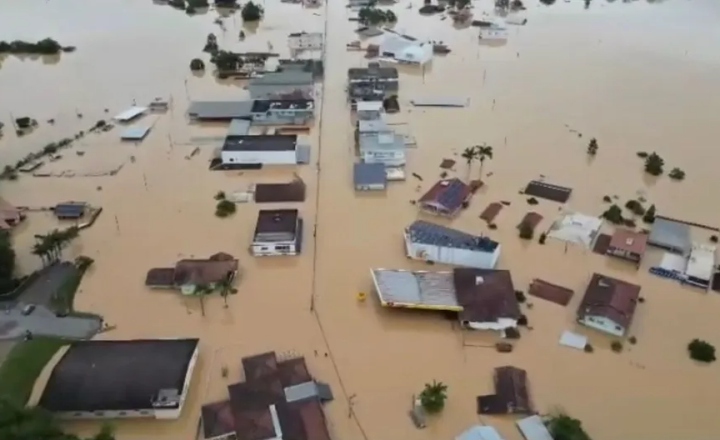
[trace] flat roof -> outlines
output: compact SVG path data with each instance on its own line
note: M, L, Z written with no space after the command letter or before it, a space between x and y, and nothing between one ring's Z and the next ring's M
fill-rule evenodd
M438 272L416 271L385 269L371 269L371 274L376 292L382 305L388 307L434 310L440 310L460 312L462 308L457 301L452 272Z
M254 113L259 113L266 112L270 110L314 110L314 99L265 99L263 100L256 100L253 102L252 111Z
M162 390L177 390L178 396L182 394L191 359L200 341L196 338L180 339L79 341L72 344L54 368L39 401L39 406L53 412L153 409L154 400ZM164 408L178 408L179 402L173 406L164 406Z
M711 281L715 270L715 260L716 246L701 244L694 244L692 247L685 272L685 275L702 280Z
M247 100L245 101L194 101L190 103L187 113L191 117L198 119L235 119L250 118L253 101Z
M681 253L686 253L691 250L690 227L686 224L674 221L656 217L651 229L647 244Z
M358 186L361 185L386 185L387 178L384 164L380 163L354 163L353 173L354 185Z
M297 139L297 135L244 135L240 136L230 135L226 137L222 147L222 151L292 151L296 149Z
M254 236L256 242L264 236L269 237L286 237L290 236L294 237L297 231L299 215L298 209L278 209L274 210L259 210ZM275 240L267 240L270 241L277 241Z
M124 130L121 134L121 140L134 140L138 141L144 139L147 135L151 128L148 126L132 126Z

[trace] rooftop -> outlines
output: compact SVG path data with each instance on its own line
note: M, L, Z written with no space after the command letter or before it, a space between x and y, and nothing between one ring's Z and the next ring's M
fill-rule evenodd
M388 131L393 132L384 120L380 119L375 119L371 120L358 120L357 125L358 130L361 134L366 133Z
M188 110L188 115L193 118L200 119L237 119L250 118L253 101L249 100L245 101L194 101L190 103Z
M355 163L353 166L353 177L355 186L366 185L386 185L386 173L384 164L380 163Z
M220 282L231 276L238 270L239 266L238 260L228 254L218 253L207 259L185 259L178 261L174 269L173 280L173 285L182 285L186 284L201 285L216 283Z
M380 67L379 63L369 63L368 68L352 68L348 69L348 77L351 81L356 80L379 79L393 80L397 81L398 77L398 72L396 68L390 67Z
M269 99L267 100L256 100L253 102L252 111L254 113L262 113L271 110L310 110L314 109L314 100L310 99Z
M405 140L403 136L392 131L380 131L382 132L377 132L362 134L359 137L359 147L360 151L389 150L397 151L398 150L405 150Z
M53 412L151 409L155 399L162 390L175 390L178 394L182 394L191 359L199 343L199 339L164 339L160 340L116 340L80 341L72 343L53 370L39 402L39 406ZM163 406L167 408L178 408L179 401L172 406Z
M461 208L464 202L466 202L472 191L469 185L456 178L441 180L435 183L417 202L421 204L436 204L448 211L453 212Z
M685 254L691 250L690 229L688 225L659 217L656 217L652 225L651 231L648 238L648 244L667 249L680 252Z
M254 86L294 86L313 85L313 73L295 70L287 70L287 71L267 73L260 77L251 79L248 84L249 87Z
M533 412L527 386L527 373L525 370L511 366L495 367L494 378L495 395L478 396L478 414L496 414L521 413L529 414Z
M496 270L461 268L455 268L453 274L453 278L457 301L462 307L462 311L459 317L461 321L474 322L495 322L502 318L513 319L518 319L521 314L510 272L506 270Z
M356 112L369 111L383 111L383 105L382 101L361 101L356 104Z
M295 150L297 142L297 135L248 135L238 136L230 135L226 137L222 147L222 151L291 151Z
M577 312L578 319L583 319L588 316L598 316L607 318L616 324L626 329L630 326L637 304L641 287L621 280L594 273L589 283Z
M284 183L275 183L257 184L255 187L255 203L301 202L305 200L306 188L306 184L298 178L290 182Z
M631 230L618 228L612 236L609 246L616 249L640 255L643 255L647 247L648 235L644 233Z
M227 435L235 432L234 423L230 401L226 400L205 405L201 409L201 413L204 438L208 439Z
M248 119L232 119L227 132L226 136L242 136L247 135L250 129L252 122Z
M83 216L86 208L87 208L87 204L83 202L66 202L58 204L54 207L54 212L56 216L60 217L71 218L78 218Z
M715 260L716 246L712 245L698 244L693 244L685 271L685 275L702 280L712 280L715 269Z
M436 272L381 269L372 269L371 274L376 291L381 302L384 306L397 307L422 308L440 310L460 311L461 307L458 303L453 282L453 274L449 272Z
M269 241L271 242L292 240L296 235L298 226L299 212L297 209L279 209L275 210L259 210L258 217L254 234L254 241Z
M406 228L406 239L416 243L477 251L490 253L495 251L499 244L487 237L473 235L454 229L425 221L419 220L414 222Z

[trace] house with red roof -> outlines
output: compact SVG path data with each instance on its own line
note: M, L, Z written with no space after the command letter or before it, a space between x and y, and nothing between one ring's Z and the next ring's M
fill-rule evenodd
M589 283L577 312L577 321L581 324L618 337L625 336L631 324L635 313L641 286L596 273L594 273Z

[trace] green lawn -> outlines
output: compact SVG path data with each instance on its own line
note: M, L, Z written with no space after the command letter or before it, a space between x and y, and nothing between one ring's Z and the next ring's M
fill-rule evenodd
M59 349L71 341L54 338L37 336L28 341L18 341L8 354L0 368L0 395L11 402L20 406L24 406L30 397L35 382L45 366Z
M51 299L51 305L54 310L60 312L60 311L68 313L73 311L74 298L78 288L82 279L83 273L74 269L72 273L65 278L55 294Z

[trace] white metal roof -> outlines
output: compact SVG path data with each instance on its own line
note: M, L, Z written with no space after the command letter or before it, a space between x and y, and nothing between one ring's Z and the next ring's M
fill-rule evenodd
M115 120L120 121L129 121L137 117L146 112L149 109L146 107L133 106L119 114L114 117Z
M701 244L693 244L685 272L686 276L698 278L702 280L711 280L714 272L716 247L711 245Z
M554 222L547 236L553 238L582 245L590 248L602 224L602 218L590 216L578 213L570 213L565 215L560 219Z
M381 111L383 108L383 103L380 101L361 101L356 103L356 111L360 112L361 111Z
M553 439L548 430L539 416L535 415L517 421L516 423L518 428L521 432L526 440L553 440Z
M503 439L495 428L491 426L481 425L475 425L465 431L456 437L455 440L503 440Z
M385 306L395 307L422 308L445 310L460 310L455 291L452 272L436 272L383 269L371 269L371 274L376 291L381 302Z

